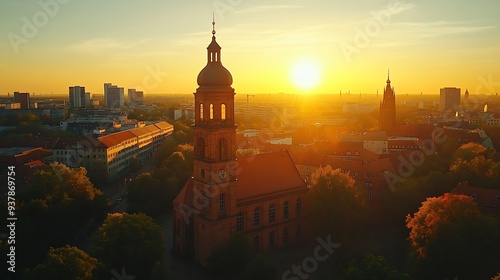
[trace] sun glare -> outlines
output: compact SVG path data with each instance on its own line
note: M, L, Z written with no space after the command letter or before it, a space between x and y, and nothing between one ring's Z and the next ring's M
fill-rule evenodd
M321 74L320 73L320 68L318 64L314 60L310 59L303 59L296 61L292 67L291 74L291 78L294 85L303 90L309 90L315 87L319 84Z

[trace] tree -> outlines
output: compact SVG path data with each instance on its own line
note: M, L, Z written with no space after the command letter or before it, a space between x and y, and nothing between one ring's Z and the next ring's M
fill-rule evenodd
M472 185L483 187L499 188L500 178L500 162L497 162L489 158L485 158L483 155L467 160L459 158L451 165L450 170L456 176L458 180L463 181L468 181Z
M18 197L23 197L18 205L18 213L19 217L17 238L19 241L16 247L19 253L19 267L30 266L40 261L45 255L49 247L58 247L68 244L76 244L90 221L104 218L104 214L107 208L107 203L101 191L94 188L92 184L86 176L86 170L82 168L71 169L63 164L54 163L40 168L33 175L31 189Z
M382 279L387 280L402 280L409 279L409 276L406 274L398 272L395 268L389 265L386 260L383 256L376 256L370 253L366 253L363 258L359 261L355 259L352 260L347 268L345 268L340 278L342 280L359 280L357 279L374 280Z
M333 169L329 166L319 168L312 176L312 183L310 187L311 215L312 225L317 234L336 234L342 237L348 237L363 225L369 212L366 204L363 200L361 192L355 185L354 179L347 174L343 173L340 169Z
M488 159L492 158L494 154L494 150L490 148L487 148L481 145L476 143L470 142L459 147L459 149L454 153L453 158L455 160L459 158L469 161L474 158L479 156L483 156Z
M416 277L421 278L443 279L456 277L470 279L476 273L475 269L480 268L483 261L492 250L492 246L498 246L498 230L491 219L482 215L474 201L468 196L447 193L439 197L428 198L413 216L409 215L406 217L407 227L410 231L409 238L411 249L411 260L415 263Z
M276 267L265 255L261 254L257 254L257 256L249 263L245 267L241 275L238 279L247 280L253 280L257 279L262 280L271 280L275 279Z
M133 213L137 213L141 212L153 217L158 215L164 213L169 205L166 201L169 201L168 190L169 186L163 185L149 173L143 173L128 183L128 196L127 200L128 204L127 208L127 212Z
M231 237L229 241L214 252L207 260L207 264L208 270L218 277L232 279L243 271L246 265L250 263L255 258L255 249L250 243L245 235L241 234L238 234Z
M113 269L119 270L124 267L128 275L133 275L145 279L149 279L150 274L155 264L163 259L165 250L165 246L163 236L163 232L160 226L154 222L152 218L144 214L139 214L115 213L108 216L90 243L89 250L90 254L102 262L106 269L103 271L109 271Z
M97 259L91 257L85 252L77 248L66 245L65 247L55 249L50 247L46 259L32 270L27 272L23 278L27 280L34 280L38 279L42 280L49 279L55 280L59 279L64 280L88 280L93 279L93 272L97 266Z

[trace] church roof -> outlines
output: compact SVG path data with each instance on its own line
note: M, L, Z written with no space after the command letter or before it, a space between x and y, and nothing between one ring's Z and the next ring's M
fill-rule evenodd
M238 157L238 163L241 173L237 175L238 181L236 189L236 198L239 201L292 191L299 191L308 188L296 168L291 157L287 151L262 154L256 156Z
M304 191L307 187L296 168L288 152L285 151L281 152L270 153L254 156L238 157L238 169L242 171L237 174L237 181L235 187L236 198L238 203L242 203L256 199L260 199L289 192ZM192 176L186 183L174 200L174 205L179 205L184 204L193 207L194 196L193 185L194 180Z

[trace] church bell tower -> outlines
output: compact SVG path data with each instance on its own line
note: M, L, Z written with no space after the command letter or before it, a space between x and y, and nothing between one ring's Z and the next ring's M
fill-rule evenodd
M234 99L235 91L231 86L233 81L230 73L221 63L221 48L216 40L215 22L211 22L213 26L212 35L212 40L207 49L207 63L197 77L198 88L194 94L195 98L194 149L194 168L193 173L194 187L204 194L203 203L207 204L202 213L208 220L214 220L220 217L230 215L229 211L234 203L232 187L236 181L236 126L234 120Z

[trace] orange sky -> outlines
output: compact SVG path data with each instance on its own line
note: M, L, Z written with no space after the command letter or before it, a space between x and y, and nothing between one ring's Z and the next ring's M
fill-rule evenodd
M452 86L468 88L471 93L500 93L500 18L498 14L500 2L495 0L472 1L460 0L432 1L428 0L374 1L356 0L347 2L316 0L265 1L261 0L169 1L153 0L146 3L131 0L89 1L56 0L26 1L0 1L0 15L2 19L0 49L0 96L15 91L42 93L67 94L69 86L85 86L87 91L99 94L103 93L103 84L109 82L125 88L138 88L147 93L190 93L196 90L196 76L206 63L206 48L211 38L212 10L215 14L218 43L222 46L222 63L233 75L234 87L238 93L334 93L349 91L353 94L382 92L387 74L387 68L391 68L391 78L397 94L438 94L441 87ZM291 78L296 62L304 59L312 61L318 72L319 83L313 89L300 89Z

